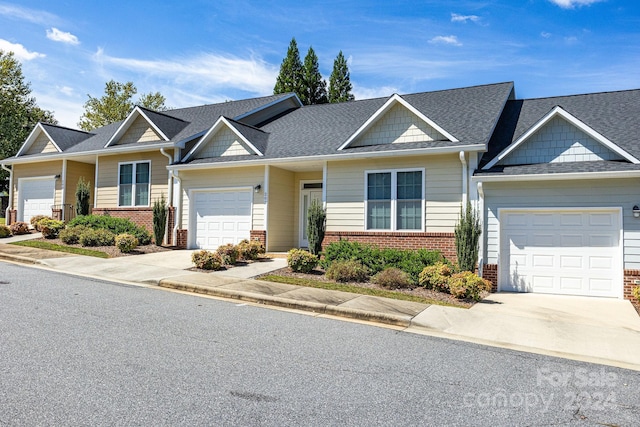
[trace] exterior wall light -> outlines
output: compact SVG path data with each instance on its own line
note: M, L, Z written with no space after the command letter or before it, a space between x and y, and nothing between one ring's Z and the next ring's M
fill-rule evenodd
M633 213L633 215L635 218L639 218L640 216L640 207L639 209L638 205L634 205L632 209Z
M254 189L255 193L259 193L262 187L261 188L261 184L259 184L254 187ZM640 210L638 211L639 213L640 215Z

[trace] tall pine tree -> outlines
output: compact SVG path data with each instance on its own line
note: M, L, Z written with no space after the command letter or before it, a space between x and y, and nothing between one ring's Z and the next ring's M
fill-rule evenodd
M304 61L303 70L303 86L299 96L303 104L307 105L327 103L328 101L327 97L326 82L319 71L318 58L312 47L310 47Z
M274 89L274 94L278 94L291 92L295 93L300 97L302 91L303 79L302 64L301 62L297 45L295 38L292 38L285 58L283 59Z
M351 101L355 99L354 95L351 93L352 87L350 80L350 75L346 59L341 51L340 51L334 62L333 70L330 77L329 88L329 102L334 103L338 102Z

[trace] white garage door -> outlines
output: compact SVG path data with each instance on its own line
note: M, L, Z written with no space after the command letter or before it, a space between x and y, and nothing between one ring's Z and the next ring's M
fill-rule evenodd
M244 191L210 191L193 193L194 217L196 227L194 247L204 249L216 249L221 245L229 243L238 244L242 239L250 239L252 194L250 190Z
M52 205L54 204L55 186L55 178L47 178L45 179L32 179L19 181L18 196L19 200L18 209L18 220L29 223L32 216L39 215L45 215L50 216L52 212Z
M592 296L620 297L622 288L622 252L620 248L621 215L619 209L611 210L568 210L510 211L501 213L500 262L500 290L505 291L530 292Z

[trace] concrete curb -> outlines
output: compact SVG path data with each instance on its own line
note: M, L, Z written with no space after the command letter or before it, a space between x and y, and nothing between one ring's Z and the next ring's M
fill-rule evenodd
M39 260L28 257L26 257L18 255L8 254L1 252L0 253L0 259L4 259L17 262L28 264L44 264Z
M370 312L362 310L330 305L307 301L301 301L293 299L233 290L217 287L213 287L197 285L166 279L158 281L158 286L183 291L239 300L249 302L305 311L309 311L314 313L330 315L403 327L409 327L411 322L410 318L390 314Z

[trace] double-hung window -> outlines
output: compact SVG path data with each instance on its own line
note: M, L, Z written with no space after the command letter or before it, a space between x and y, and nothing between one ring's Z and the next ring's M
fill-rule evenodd
M123 163L119 164L119 183L118 187L119 195L119 206L149 206L150 168L150 161L141 162Z
M424 170L398 170L396 171L379 171L366 173L366 226L368 230L387 230L391 231L406 230L421 231L423 227L424 191Z

